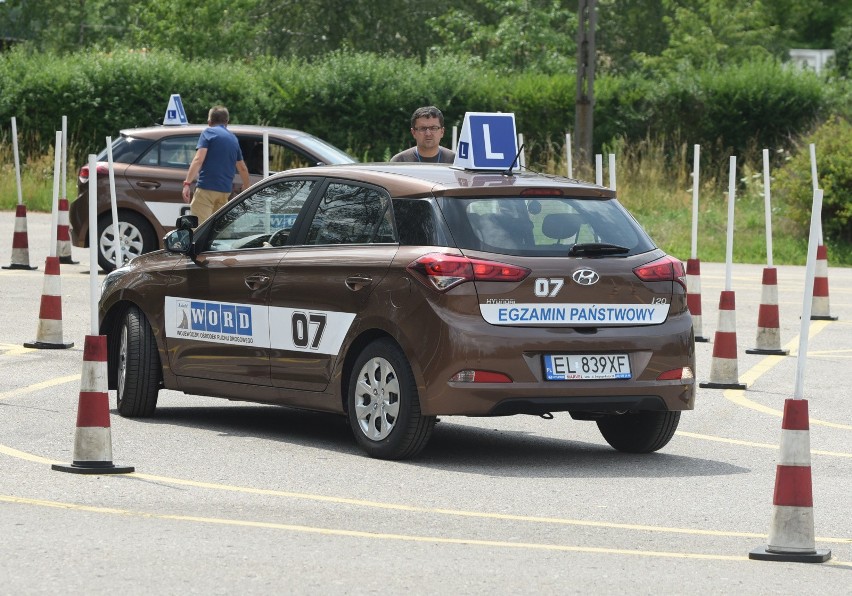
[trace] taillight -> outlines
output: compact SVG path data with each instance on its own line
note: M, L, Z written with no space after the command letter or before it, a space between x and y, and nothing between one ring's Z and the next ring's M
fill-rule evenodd
M451 255L439 253L430 253L419 258L408 265L407 269L412 272L417 279L436 290L443 292L459 284L469 281L499 281L516 282L525 279L530 273L529 269L514 265L479 259L474 259L458 255Z
M89 168L87 164L81 167L79 174L79 181L84 184L88 182L89 178ZM97 162L96 171L96 175L108 175L108 162Z
M452 382L481 383L511 383L512 379L507 375L498 372L466 369L459 372L449 379Z
M689 380L695 378L690 367L681 367L683 368L672 369L664 372L658 375L657 380Z
M686 285L685 270L682 262L670 256L666 256L662 258L634 269L634 273L643 281L672 281L680 284L686 291Z

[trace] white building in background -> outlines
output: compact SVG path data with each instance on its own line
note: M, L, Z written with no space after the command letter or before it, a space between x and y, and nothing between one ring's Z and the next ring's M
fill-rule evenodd
M819 50L809 49L791 49L789 52L791 62L800 68L812 70L819 74L826 67L828 62L835 57L835 51L828 49Z

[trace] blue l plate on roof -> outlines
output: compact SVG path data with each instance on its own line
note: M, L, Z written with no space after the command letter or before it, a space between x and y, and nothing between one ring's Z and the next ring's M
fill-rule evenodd
M516 159L518 152L514 113L498 113L466 112L464 119L455 158L454 165L468 169L483 170L505 170L514 164L517 168Z

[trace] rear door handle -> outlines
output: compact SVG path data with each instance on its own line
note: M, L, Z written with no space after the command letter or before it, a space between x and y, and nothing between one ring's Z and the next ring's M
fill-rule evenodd
M156 189L160 187L160 183L155 181L137 181L137 186L147 189Z
M269 276L262 274L255 274L249 276L245 278L245 285L251 290L255 291L263 288L269 284L271 278Z
M357 291L372 284L372 278L368 276L359 275L355 275L347 278L345 283L349 289L353 291Z

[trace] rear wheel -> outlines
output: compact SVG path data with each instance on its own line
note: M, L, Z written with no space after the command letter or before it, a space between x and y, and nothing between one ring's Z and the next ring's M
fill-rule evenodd
M604 439L616 450L629 453L647 453L659 450L669 442L678 426L680 415L679 411L649 411L608 416L597 421L598 427Z
M155 339L149 323L137 307L132 306L127 311L120 327L120 337L115 355L117 364L117 410L123 417L150 417L155 411L162 375L159 356Z
M123 264L140 255L155 250L158 246L152 226L139 214L125 211L118 214L119 241L123 260ZM98 263L102 270L109 272L116 268L115 263L115 234L111 216L109 214L99 219L97 240L98 246Z
M380 339L368 345L356 359L350 376L348 388L348 418L357 443L371 457L396 460L414 457L425 447L435 423L435 416L422 416L415 379L405 355L395 343L388 339Z

